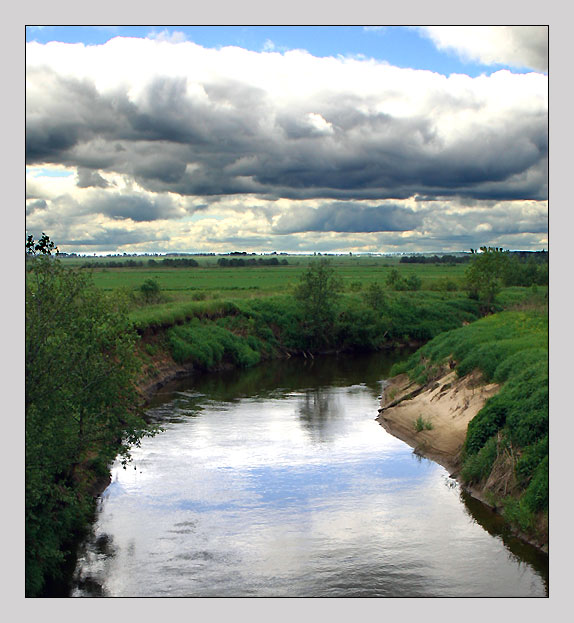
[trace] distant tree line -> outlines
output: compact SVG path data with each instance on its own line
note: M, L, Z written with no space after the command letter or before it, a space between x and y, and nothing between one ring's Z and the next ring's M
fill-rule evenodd
M433 264L458 264L468 262L470 259L470 255L459 256L449 255L444 255L440 256L434 255L432 256L416 255L410 256L402 256L399 263Z
M466 254L457 256L449 254L439 256L435 254L431 256L420 255L402 256L399 263L432 264L456 264L467 263L472 259L474 254L478 254L480 250L474 249L470 249L470 254ZM506 253L510 257L515 258L521 262L533 262L539 264L548 262L548 251L505 251L501 248L495 247L491 247L492 250Z
M231 258L233 259L222 258L218 259L217 264L222 267L232 267L255 266L269 266L288 265L288 261L285 259L279 260L276 256L271 258L250 258L246 259L242 258Z
M189 258L167 258L162 260L158 260L150 259L145 262L141 260L110 261L86 262L80 268L137 268L145 266L152 267L167 267L180 268L195 267L200 266L196 260Z

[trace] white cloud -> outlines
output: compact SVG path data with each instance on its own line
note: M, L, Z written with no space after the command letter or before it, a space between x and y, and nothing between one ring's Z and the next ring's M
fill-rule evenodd
M151 32L148 36L148 38L158 41L173 43L180 43L188 40L184 32L178 31L174 31L170 33L166 28L160 32Z
M467 61L478 61L487 65L501 64L521 68L528 68L543 72L548 72L548 27L544 26L426 26L418 28L435 43L438 49L454 51Z
M371 59L319 58L300 50L274 54L252 52L236 47L209 49L161 33L154 39L115 38L100 46L31 43L27 45L27 157L31 166L28 185L28 225L36 234L45 231L66 251L65 241L83 240L94 250L216 250L243 248L294 250L456 250L489 243L507 247L501 236L535 246L541 238L546 210L548 77L539 73L517 74L504 70L475 78L398 68ZM488 233L488 240L475 239Z

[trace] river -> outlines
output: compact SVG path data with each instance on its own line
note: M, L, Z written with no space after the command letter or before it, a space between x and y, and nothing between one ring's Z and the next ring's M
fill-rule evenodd
M375 420L383 379L388 377L391 364L406 353L393 353L272 361L251 369L196 376L164 387L149 405L148 416L166 429L133 451L134 463L126 469L114 464L111 483L101 497L92 533L80 549L70 596L305 597L410 597L547 596L548 587L548 557L510 536L497 516L481 504L465 496L443 467L414 455L411 448L385 431Z

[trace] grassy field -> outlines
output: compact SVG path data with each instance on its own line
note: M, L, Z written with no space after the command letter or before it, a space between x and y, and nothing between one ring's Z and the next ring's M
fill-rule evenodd
M209 295L225 292L226 298L240 298L271 295L287 291L295 285L310 262L319 259L314 256L282 256L281 259L287 259L288 265L274 266L219 267L215 256L193 256L200 266L188 268L147 267L147 258L141 258L145 266L125 268L100 268L101 264L111 258L65 258L63 262L65 266L77 267L89 263L95 284L99 288L110 292L119 288L135 291L148 279L156 279L161 289L173 299L181 302L194 300L194 293L203 292ZM449 279L460 285L467 264L401 264L398 256L379 257L375 256L328 256L341 279L345 290L359 291L372 283L378 283L383 287L390 271L394 268L405 278L415 274L422 280L422 289L431 289L442 279Z

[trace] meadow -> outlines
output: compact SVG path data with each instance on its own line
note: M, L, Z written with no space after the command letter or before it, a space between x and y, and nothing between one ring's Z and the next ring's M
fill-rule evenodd
M344 291L361 291L373 283L379 283L383 288L388 275L394 267L405 278L415 274L422 280L421 290L429 290L440 287L442 279L452 280L460 289L467 264L409 264L400 262L400 256L362 256L340 255L315 256L289 255L280 257L287 260L288 265L270 266L223 267L217 265L218 256L192 256L199 263L197 267L183 268L161 267L161 258L154 258L158 264L152 267L146 265L148 258L144 257L135 258L145 264L141 267L101 268L102 264L109 262L110 258L101 257L61 259L64 265L75 268L89 265L84 270L92 273L94 283L100 290L111 291L122 289L128 292L136 292L147 279L156 280L165 296L171 302L190 302L198 299L198 292L205 298L220 298L224 296L228 300L263 297L288 292L294 288L311 262L327 258L342 281ZM111 258L121 262L125 257Z

